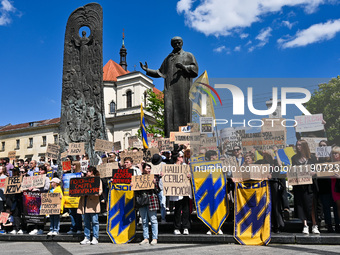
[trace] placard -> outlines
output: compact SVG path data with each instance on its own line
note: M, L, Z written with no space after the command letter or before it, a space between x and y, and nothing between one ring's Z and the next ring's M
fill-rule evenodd
M200 140L200 150L204 149L206 151L210 150L217 151L217 138L215 137L208 137L204 136L206 137L201 137Z
M133 174L133 169L113 169L112 172L112 183L115 184L127 184L131 183L131 178Z
M70 179L69 186L69 196L83 196L94 195L99 194L100 186L100 177L86 177L82 178L74 178Z
M56 144L50 144L50 142L47 146L46 153L45 157L47 158L54 159L58 159L59 152L60 146Z
M189 165L184 165L166 164L162 164L162 169L163 175L162 179L163 185L163 195L166 196L187 196L191 195L191 186L190 179L187 178L187 176L190 172L190 168Z
M316 153L316 148L320 146L319 145L320 141L325 140L327 141L327 138L325 137L301 137L301 140L305 140L308 144L308 146L310 150L311 153Z
M62 161L62 170L65 171L70 171L71 169L71 161L69 160L65 161Z
M16 151L9 151L8 153L8 157L10 160L11 161L15 159L16 159Z
M87 160L81 160L80 162L79 160L80 166L80 171L82 172L86 172L88 168L89 161Z
M26 190L32 188L41 188L45 186L46 176L46 174L42 175L38 175L34 176L24 177L23 178L21 185L21 189L24 190Z
M159 142L162 138L160 137L154 137L150 140L149 144L149 148L158 148Z
M187 126L190 126L190 132L200 132L200 127L199 123L194 123L194 122L192 123L187 123Z
M129 138L128 136L128 141L129 147L135 147L134 145L137 145L141 144L142 146L142 144L137 136L130 136ZM138 148L139 148L141 147L136 147Z
M14 177L8 177L6 178L6 182L4 194L12 194L21 193L22 191L21 192L22 175Z
M61 153L61 159L66 158L68 155L68 151L64 151L66 152Z
M152 174L143 174L145 175L140 175L132 176L131 183L131 189L134 190L148 190L153 189L155 188L154 179L154 175Z
M85 143L83 142L79 143L71 143L69 144L68 155L74 156L79 155L84 155L85 153Z
M118 142L114 142L113 145L114 150L117 151L121 150L121 143L119 140Z
M41 215L40 216L41 198L41 192L39 191L31 191L33 192L28 191L24 191L23 194L23 212L24 218L27 223L40 224L45 224L46 218L45 216Z
M295 185L299 185L312 184L312 176L310 171L311 167L310 165L301 165L297 166L294 166L287 172L288 184L293 186Z
M153 155L155 154L159 154L159 149L157 148L149 148L145 150L144 149L143 156L143 160L146 162L151 162L152 160Z
M162 166L163 164L161 163L157 165L153 165L152 163L149 163L151 167L151 171L150 173L155 175L159 175L162 170Z
M317 177L324 177L328 178L331 177L335 177L335 178L339 176L340 168L340 162L327 162L323 163L318 163L314 165L314 170L317 174Z
M297 124L296 128L295 126L296 132L311 132L315 131L324 130L323 118L323 114L321 113L319 114L307 115L299 116L295 116L295 119L297 123Z
M70 197L69 194L69 183L71 178L81 178L81 173L65 173L67 174L63 174L62 180L63 184L64 199L65 203L64 204L64 208L78 208L78 205L80 197Z
M61 206L61 194L59 193L41 193L41 202L40 215L58 215L60 214Z
M323 146L319 147L316 147L316 157L321 158L330 157L331 155L332 147L330 146Z
M113 149L114 143L110 141L100 139L96 139L95 144L94 150L97 151L107 152L111 152Z
M5 189L7 180L6 181L7 177L3 178L0 178L0 190L1 188L4 192Z
M133 160L133 164L140 164L142 162L143 158L143 151L134 152L130 151L126 152L122 152L120 153L120 157L123 163L124 158L129 157L131 157Z
M253 133L243 134L242 137L242 147L244 152L250 151L254 148L259 151L272 149L277 146L277 149L284 149L286 146L286 137L285 132L281 131L276 131L274 132L269 132Z
M235 182L238 182L252 180L268 180L268 177L270 173L270 165L268 164L250 164L247 166L242 166L240 167L236 165L236 167L232 169L236 169L236 171L233 171L232 174Z
M236 157L232 156L233 157L228 157L222 160L222 165L228 167L228 166L233 167L233 166L238 167L239 165L237 160Z
M245 134L245 130L235 130L237 129L230 127L232 128L226 128L219 130L218 131L218 136L221 142L219 143L222 144L222 148L223 152L228 151L228 150L231 151L235 146L239 146L241 149L242 143L242 135Z
M162 138L162 139L158 141L158 147L160 151L172 151L174 148L174 142L170 141L170 139L168 138Z
M213 121L214 123L213 117L200 117L200 131L202 134L207 133L205 134L212 133L213 133L213 125L214 127Z
M100 165L97 166L97 168L100 173L100 178L105 178L110 177L110 179L113 175L112 174L112 170L115 169L119 169L118 162L111 162L113 163L108 163Z
M10 215L9 213L1 212L0 217L0 223L4 224L5 223L6 223Z
M199 144L200 142L200 133L198 132L183 133L181 132L174 132L174 136L175 142L173 143L178 144L191 144L189 145L195 144Z

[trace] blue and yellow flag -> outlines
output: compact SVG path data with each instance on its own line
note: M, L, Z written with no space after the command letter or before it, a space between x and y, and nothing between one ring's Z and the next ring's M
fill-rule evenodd
M222 171L222 161L213 161L207 162L192 163L191 164L192 182L195 201L197 211L197 215L210 229L216 235L221 228L229 213L229 210L227 198L227 193L226 178Z
M291 160L292 156L294 156L296 154L293 148L291 147L287 147L284 149L279 149L277 153L279 158L285 167L292 164Z
M235 200L235 209L234 232L234 237L240 244L249 245L266 245L270 242L271 236L271 213L270 190L268 184L270 182L266 181L249 181L236 183Z
M107 233L114 244L121 244L126 243L130 241L135 237L136 229L136 217L134 207L134 191L131 190L130 184L114 184L110 183L110 187L108 204L107 229Z
M142 140L144 149L148 149L148 145L147 134L145 126L145 120L144 116L143 107L141 103L141 126Z

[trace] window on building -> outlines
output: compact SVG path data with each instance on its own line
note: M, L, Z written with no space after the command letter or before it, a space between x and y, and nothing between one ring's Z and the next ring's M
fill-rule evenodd
M46 136L42 136L42 146L41 144L42 147L46 146Z
M128 108L132 107L132 93L130 90L126 92L127 107Z
M29 138L28 148L32 148L33 146L33 138Z
M1 145L1 151L5 151L5 142L2 142Z
M58 135L56 133L54 136L54 144L58 144Z
M113 101L111 101L110 106L110 114L116 113L115 112L115 102Z
M144 107L148 106L147 105L147 91L144 91Z
M17 139L16 142L16 148L14 149L19 150L20 148L20 139Z

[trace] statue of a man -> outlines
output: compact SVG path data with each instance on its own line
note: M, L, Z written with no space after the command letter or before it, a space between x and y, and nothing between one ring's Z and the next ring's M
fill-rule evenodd
M190 53L183 50L182 51L183 41L181 37L177 36L171 39L171 46L173 47L173 51L167 56L158 70L149 69L147 63L144 65L140 63L141 68L150 76L155 78L164 77L164 104L165 122L164 129L166 138L170 136L170 131L178 132L180 126L186 126L191 120L191 104L189 98L189 91L192 84L192 79L198 76L198 66L195 57Z

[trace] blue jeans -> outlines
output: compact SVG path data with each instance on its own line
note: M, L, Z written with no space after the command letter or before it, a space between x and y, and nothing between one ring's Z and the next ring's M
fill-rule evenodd
M70 230L75 231L73 232L82 231L82 219L81 214L77 214L77 208L69 208L69 213L71 220L71 226Z
M84 235L89 239L90 239L91 229L91 224L92 222L92 226L93 236L97 239L99 239L99 227L98 214L96 213L86 213L83 215L84 225Z
M144 239L149 239L149 219L151 223L152 233L152 239L158 239L158 226L157 215L157 211L151 211L149 210L149 206L147 206L139 208L139 211L142 219L143 229L143 235Z
M161 215L161 219L165 221L166 219L166 198L167 197L163 196L163 190L158 193L158 197L160 202L160 209Z
M50 215L50 231L56 232L59 233L60 225L60 215Z

